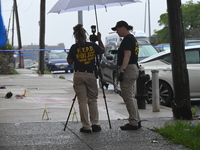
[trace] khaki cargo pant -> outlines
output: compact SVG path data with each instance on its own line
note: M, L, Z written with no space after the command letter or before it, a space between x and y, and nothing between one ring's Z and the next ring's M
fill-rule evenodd
M127 110L129 114L129 123L135 126L138 126L138 122L140 121L140 118L138 110L137 100L135 98L136 87L134 86L136 85L135 82L137 80L139 73L137 65L133 64L129 64L126 69L125 71L124 78L123 82L120 82L120 85L122 97L126 105Z
M91 73L79 72L75 72L73 82L74 80L74 89L78 99L79 108L80 116L83 128L87 130L87 129L91 129L91 125L99 125L99 114L97 105L98 91L97 81L95 75L96 74Z

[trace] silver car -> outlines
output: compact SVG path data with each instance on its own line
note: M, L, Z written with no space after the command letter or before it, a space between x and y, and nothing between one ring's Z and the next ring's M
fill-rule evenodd
M139 64L144 67L145 71L145 73L150 75L150 78L152 75L151 70L158 70L159 72L159 84L160 102L161 104L166 106L170 106L172 100L173 100L174 96L172 76L171 57L170 50L165 50L167 51L164 51L149 57L140 61ZM189 76L190 90L190 94L191 100L200 100L200 79L199 81L200 75L200 45L196 46L189 46L185 47L185 51L187 67ZM147 92L148 96L148 103L152 103L152 91L151 86L152 88L151 79L146 85Z
M32 59L24 59L24 68L30 68L28 69L32 68L36 68L35 64Z

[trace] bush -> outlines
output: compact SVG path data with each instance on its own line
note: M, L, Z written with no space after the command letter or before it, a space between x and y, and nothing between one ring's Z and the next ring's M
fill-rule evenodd
M13 74L15 68L14 61L14 51L0 51L0 74ZM0 49L3 50L11 50L14 48L8 43L7 43L1 48Z

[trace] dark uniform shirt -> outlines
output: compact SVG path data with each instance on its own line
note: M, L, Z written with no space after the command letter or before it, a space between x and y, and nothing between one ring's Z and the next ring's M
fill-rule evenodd
M138 58L139 48L138 43L134 36L131 34L129 34L125 36L122 41L118 50L118 54L117 65L120 66L121 66L123 61L124 55L124 50L130 50L131 52L131 56L129 62L129 64L137 64Z
M95 63L95 53L100 54L100 52L101 48L95 43L91 42L86 42L84 46L81 47L81 50L78 46L78 44L73 44L70 49L68 56L70 58L74 61L74 68L75 70L90 71L94 71L96 70Z

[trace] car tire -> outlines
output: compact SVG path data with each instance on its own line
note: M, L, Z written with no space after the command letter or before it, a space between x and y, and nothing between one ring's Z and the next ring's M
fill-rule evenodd
M71 71L70 69L70 73L73 73L74 72L73 68Z
M163 81L159 81L159 96L160 104L164 106L171 106L171 102L173 98L173 92L171 86L167 83ZM147 103L152 104L152 82L150 82L146 85L147 95Z
M65 70L65 73L68 73L68 70Z

